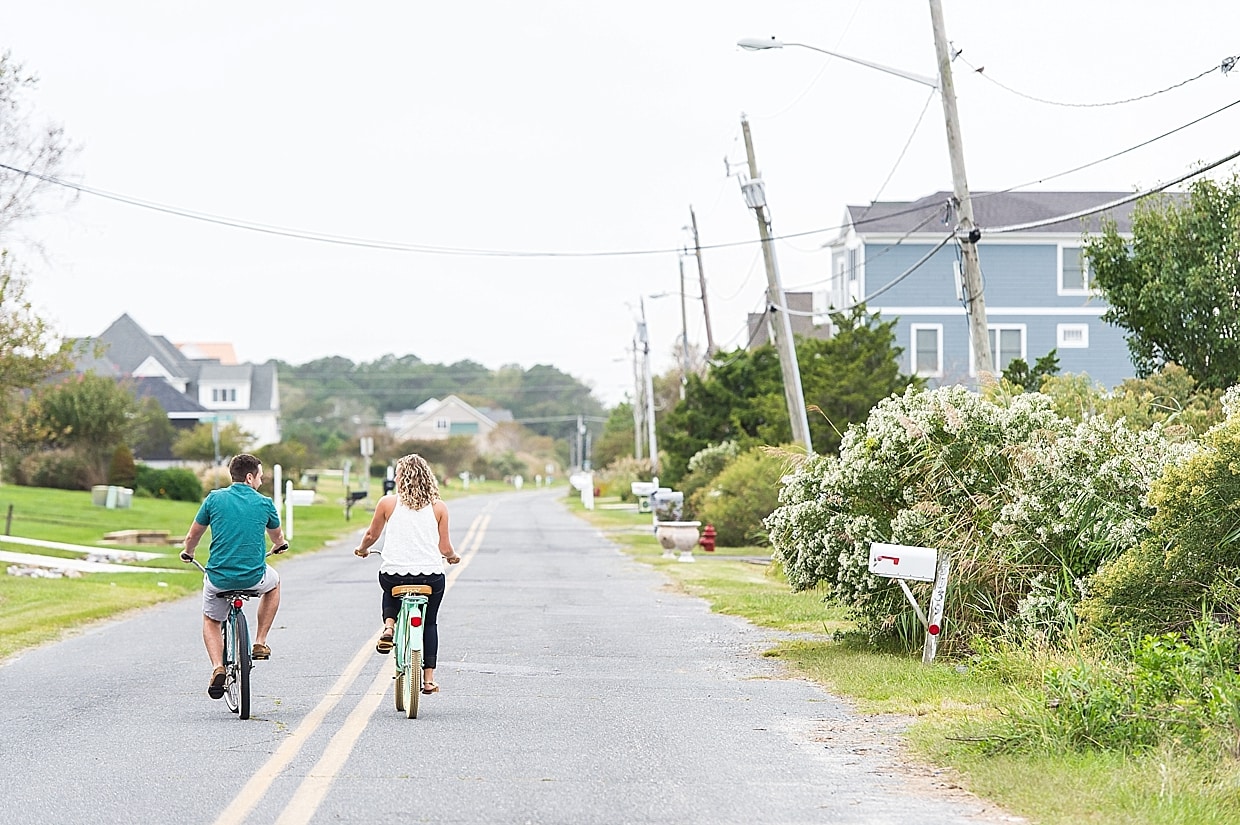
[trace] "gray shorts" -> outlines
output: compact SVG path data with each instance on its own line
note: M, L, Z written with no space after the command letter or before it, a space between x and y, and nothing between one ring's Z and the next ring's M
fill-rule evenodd
M227 618L229 612L230 604L227 599L219 598L218 594L226 591L216 587L210 580L209 576L203 575L203 613L214 621L221 622ZM245 589L256 591L264 594L276 588L280 583L280 578L276 570L268 564L263 577L255 586Z

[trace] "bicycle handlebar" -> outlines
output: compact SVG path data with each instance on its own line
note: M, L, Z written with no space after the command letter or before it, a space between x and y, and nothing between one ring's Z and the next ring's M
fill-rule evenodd
M205 567L193 557L188 555L183 551L179 554L180 560L184 563L193 563L201 572L206 573ZM277 555L286 552L289 548L288 541L267 551L265 556Z

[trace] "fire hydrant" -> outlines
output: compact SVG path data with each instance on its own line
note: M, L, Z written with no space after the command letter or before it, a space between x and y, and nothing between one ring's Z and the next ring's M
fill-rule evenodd
M701 536L699 540L700 545L705 552L715 552L716 529L711 525L707 524L704 528Z

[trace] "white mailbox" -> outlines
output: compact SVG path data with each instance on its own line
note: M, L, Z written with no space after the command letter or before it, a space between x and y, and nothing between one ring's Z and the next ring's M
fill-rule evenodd
M869 557L869 571L876 575L891 578L930 582L935 580L936 574L938 550L931 548L881 543L871 543Z

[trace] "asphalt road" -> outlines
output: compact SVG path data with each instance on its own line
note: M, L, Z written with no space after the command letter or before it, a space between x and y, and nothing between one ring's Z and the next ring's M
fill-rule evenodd
M273 658L255 665L253 719L243 722L205 694L210 669L201 642L198 598L152 608L25 653L0 666L0 821L27 825L132 821L186 825L400 823L993 823L1014 821L924 769L903 763L891 723L861 716L813 683L783 676L778 663L761 657L775 635L710 611L702 601L672 592L660 574L631 560L543 489L454 500L450 505L454 543L465 561L454 568L441 612L440 693L423 698L419 718L411 721L394 710L390 658L373 653L380 624L376 558L356 559L350 542L282 562L283 604L270 640Z

